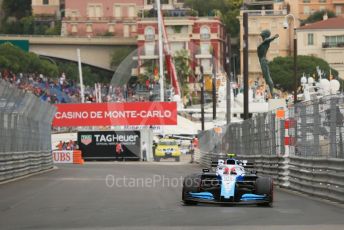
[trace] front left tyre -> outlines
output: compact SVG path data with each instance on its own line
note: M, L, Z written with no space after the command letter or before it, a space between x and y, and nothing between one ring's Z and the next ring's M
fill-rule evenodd
M201 183L201 175L197 174L193 174L184 178L183 184L182 195L182 199L185 205L197 205L198 202L190 199L188 194L191 192L199 192Z

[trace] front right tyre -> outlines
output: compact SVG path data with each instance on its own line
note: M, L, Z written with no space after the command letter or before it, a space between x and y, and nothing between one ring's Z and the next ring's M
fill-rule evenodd
M273 182L272 178L268 177L258 177L256 181L255 188L257 196L258 195L266 195L268 200L266 202L258 204L260 206L265 206L272 207L273 199Z

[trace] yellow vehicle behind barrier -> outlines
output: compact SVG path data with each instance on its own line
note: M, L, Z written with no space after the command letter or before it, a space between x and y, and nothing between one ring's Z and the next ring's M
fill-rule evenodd
M160 159L175 158L175 161L180 161L181 152L177 142L175 139L160 139L160 140L155 150L154 157L155 161L160 161Z

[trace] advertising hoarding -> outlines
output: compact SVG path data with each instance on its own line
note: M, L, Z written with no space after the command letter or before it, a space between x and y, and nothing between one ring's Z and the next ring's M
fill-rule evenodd
M53 126L57 127L70 126L114 126L137 125L143 125L147 126L154 125L177 125L177 107L176 102L133 102L131 103L94 103L72 104L56 104L57 110L53 122Z
M83 159L88 160L94 159L98 160L125 159L140 159L141 154L140 143L141 138L140 131L84 131L82 132L78 132L78 142L79 148L82 152Z

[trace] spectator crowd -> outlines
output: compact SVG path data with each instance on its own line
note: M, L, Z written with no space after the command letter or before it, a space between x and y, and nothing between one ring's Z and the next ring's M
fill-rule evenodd
M61 103L81 103L80 86L74 80L68 79L64 73L59 77L52 78L36 73L20 73L18 74L8 70L3 70L0 74L0 78L8 82L26 92L30 92L39 97L42 101L46 101L52 104ZM146 92L145 86L137 83L129 84L122 86L115 86L111 84L95 84L95 86L84 86L85 103L106 102L143 101L146 101L150 99L149 92Z

